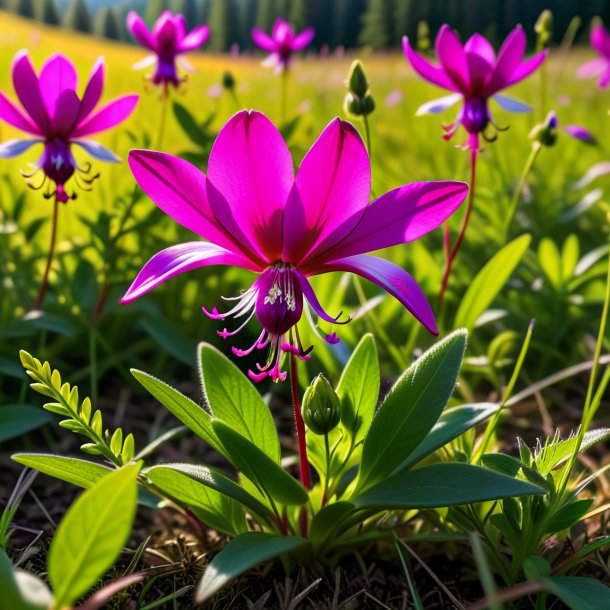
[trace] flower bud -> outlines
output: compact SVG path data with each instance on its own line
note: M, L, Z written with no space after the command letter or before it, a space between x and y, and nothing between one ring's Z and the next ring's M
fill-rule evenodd
M544 122L537 125L533 128L529 135L530 139L544 146L552 146L555 144L557 137L558 119L554 111L550 111L544 121Z
M538 36L537 41L537 48L540 50L549 46L553 33L553 14L549 9L545 9L540 15L537 20L534 29Z
M417 31L417 48L421 53L425 54L429 52L431 48L430 32L428 23L423 20L418 22Z
M369 88L369 83L362 64L360 60L354 60L350 68L347 85L349 90L358 98L363 98L366 94Z
M235 79L232 73L228 70L223 73L222 80L222 86L227 90L233 90L235 86Z
M320 373L307 388L303 397L302 415L305 422L310 431L318 435L323 435L327 434L339 424L340 418L340 400L336 393L327 379Z

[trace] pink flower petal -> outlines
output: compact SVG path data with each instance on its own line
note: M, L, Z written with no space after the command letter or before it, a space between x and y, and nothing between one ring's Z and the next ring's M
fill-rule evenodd
M145 264L132 284L120 301L125 304L133 301L167 280L175 276L196 268L213 265L230 265L250 269L249 263L240 257L211 243L203 242L188 242L169 247L156 254Z
M151 33L148 29L143 19L138 14L132 11L127 16L126 23L127 27L136 40L143 46L151 50L155 50L155 42Z
M274 52L276 49L276 44L273 39L260 29L255 27L251 30L251 35L254 42L258 47L269 52Z
M601 25L597 25L592 28L590 36L590 43L593 49L594 49L604 56L610 59L610 36L605 28Z
M495 66L495 53L493 48L486 38L476 32L465 44L464 48L470 76L471 88L472 92L480 92L493 71Z
M520 64L516 70L515 69L506 83L505 87L513 85L529 76L532 73L540 66L546 57L548 50L545 50Z
M610 63L606 59L602 58L596 58L587 62L578 68L577 73L578 78L591 78L599 76L607 69L610 67Z
M78 122L82 122L92 111L100 100L104 84L104 57L99 57L95 63L82 96L81 109Z
M443 69L430 63L415 52L411 47L406 36L403 39L403 50L406 57L415 71L424 79L440 87L454 91L460 90L445 73Z
M445 24L440 29L436 39L436 55L445 72L459 90L466 93L470 91L471 86L467 61L463 46L458 36L449 26Z
M308 46L313 39L316 31L312 28L307 28L295 37L292 43L292 48L294 51L298 51L302 50Z
M287 198L294 181L294 172L292 158L287 146L278 130L262 113L254 111L241 111L232 117L220 131L212 148L208 164L208 194L212 208L222 224L229 229L236 220L246 237L269 262L280 260L282 252L282 220Z
M181 52L191 51L200 47L206 42L209 36L209 27L206 25L202 25L195 28L185 37L180 45L179 50Z
M517 26L506 38L499 51L495 68L484 89L484 94L490 96L504 88L511 75L522 62L526 48L526 36L521 26Z
M339 321L342 311L338 313L337 317L330 316L322 307L311 285L304 274L295 269L292 272L294 277L296 277L298 281L304 296L311 307L320 318L332 324L336 324L338 323L343 324L350 320L349 319L342 322Z
M29 117L24 114L17 106L0 91L0 119L13 126L25 132L37 135L41 134L40 128L31 121Z
M181 225L212 242L230 251L250 256L245 238L240 235L232 235L220 224L214 215L207 197L207 180L205 174L189 162L165 153L145 150L132 150L129 154L129 166L138 184L160 209Z
M401 268L383 259L366 255L361 255L335 260L324 265L315 273L323 273L331 271L345 271L354 273L376 284L398 300L430 333L437 335L438 331L433 312L424 294L413 277Z
M52 121L51 131L54 136L60 138L68 138L77 122L80 112L81 104L77 94L73 89L66 89L60 93L57 102L57 106Z
M447 181L408 183L381 196L365 209L364 213L359 216L357 225L342 242L305 263L303 270L312 273L320 264L333 259L360 254L409 242L419 238L438 227L452 215L467 197L468 185L462 182Z
M41 94L49 117L55 116L57 101L64 90L70 90L75 91L77 87L77 74L73 65L66 57L57 52L46 60L41 69L39 79L39 85Z
M138 101L138 95L133 94L120 97L112 101L105 105L96 112L92 114L79 124L73 135L75 137L79 137L111 128L125 120L133 111Z
M288 39L292 39L294 32L292 26L285 20L280 16L275 22L272 31L272 36L275 41L280 44L284 43Z
M324 243L327 249L347 236L356 225L362 212L368 204L370 194L371 176L370 163L366 149L358 132L351 124L337 118L328 125L313 145L301 163L284 213L284 247L282 257L283 261L299 263L309 256L316 256L320 244Z
M43 132L47 131L49 127L49 118L41 95L39 82L26 50L22 51L15 56L12 69L12 74L15 91L22 105L32 119Z

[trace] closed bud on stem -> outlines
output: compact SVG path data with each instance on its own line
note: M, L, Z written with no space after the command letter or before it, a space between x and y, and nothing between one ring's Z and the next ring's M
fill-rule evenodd
M424 54L428 53L431 48L430 31L429 26L427 22L422 20L418 22L417 31L417 46L418 50Z
M551 110L543 122L535 126L530 133L530 139L533 141L538 143L543 146L552 146L555 144L557 137L558 119L554 111Z
M223 73L222 80L222 86L227 90L233 90L235 86L235 79L232 73L228 70Z
M303 397L302 410L303 420L311 432L318 435L326 435L338 425L340 420L340 402L339 398L328 380L320 372L307 388Z
M363 66L360 60L354 60L350 68L347 84L350 91L358 98L363 98L366 94L369 88L369 83Z
M367 116L373 112L375 108L375 102L369 90L369 82L362 64L358 59L352 63L346 84L348 89L344 102L344 111L349 115L356 117L363 117Z
M537 35L537 49L540 50L549 47L553 33L553 14L549 9L545 9L540 15L537 20L534 28Z

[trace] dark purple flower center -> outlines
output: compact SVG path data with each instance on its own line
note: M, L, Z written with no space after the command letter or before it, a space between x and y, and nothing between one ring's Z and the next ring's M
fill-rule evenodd
M303 295L301 287L290 266L280 263L263 272L257 281L258 292L255 309L256 317L263 328L271 335L277 337L281 336L299 322L303 309Z
M70 149L70 144L62 140L57 139L46 142L45 147L40 163L45 175L59 186L63 186L67 180L71 178L75 171L75 162Z
M159 56L158 59L156 69L152 77L152 82L157 85L160 84L170 83L177 87L179 85L180 81L174 57L166 58Z
M487 98L466 98L464 102L462 113L461 122L465 129L472 134L477 134L483 132L488 125L490 121Z

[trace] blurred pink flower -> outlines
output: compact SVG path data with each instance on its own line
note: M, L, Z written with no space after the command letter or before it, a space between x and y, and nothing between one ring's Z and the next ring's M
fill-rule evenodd
M403 269L383 259L365 253L413 241L440 225L460 206L468 190L467 184L452 181L412 183L393 190L369 204L371 169L367 151L355 127L337 118L324 129L305 157L295 177L292 158L287 145L274 125L262 113L242 111L232 117L219 133L210 154L207 176L188 162L161 152L138 150L130 152L129 164L138 183L158 206L180 224L210 241L195 241L169 247L148 260L121 301L128 304L177 274L208 265L232 265L254 272L258 276L230 310L220 314L216 308L204 312L212 319L238 318L243 321L236 330L223 330L217 334L226 339L239 333L255 315L263 329L255 343L247 349L232 348L237 357L270 346L267 362L249 375L257 382L269 376L275 381L287 377L280 369L281 352L290 352L306 360L311 349L303 349L297 326L304 312L333 324L341 322L327 314L319 303L308 277L334 271L350 271L375 283L397 299L432 333L438 333L433 312L417 282ZM325 337L330 344L339 341L334 333Z
M578 69L577 74L580 78L588 78L599 77L598 84L599 88L606 88L610 82L610 35L603 25L597 25L592 28L590 36L590 41L591 47L601 56L584 64Z
M132 11L127 15L126 25L133 36L140 44L154 53L143 60L134 65L134 69L143 69L155 64L155 71L151 77L151 81L157 85L161 84L167 87L172 84L176 88L183 79L178 76L177 65L187 71L192 71L190 65L181 58L182 54L195 50L203 45L209 37L209 29L207 25L201 25L194 28L191 32L187 33L186 21L183 15L166 10L159 17L150 32L144 21L136 12Z
M127 118L133 112L138 100L138 95L122 96L95 110L102 93L104 82L104 68L103 57L97 60L81 97L77 93L77 73L71 61L61 54L54 54L46 60L37 76L26 50L15 55L12 67L12 78L14 88L23 110L16 105L0 91L0 119L34 137L26 139L16 139L0 144L0 157L7 158L18 156L35 144L44 144L44 150L34 172L26 176L30 187L41 189L48 179L55 184L55 191L46 190L45 197L55 196L57 200L65 203L76 195L68 196L63 185L74 175L76 183L86 189L98 175L91 175L91 164L83 168L77 166L71 151L72 144L78 145L93 157L103 161L116 162L121 161L114 153L98 143L81 137L112 128ZM42 183L34 187L30 180L40 170L44 175ZM83 187L74 171L79 172Z
M207 91L207 94L210 99L218 99L223 96L224 89L222 85L218 83L215 83L210 86Z
M403 93L400 89L395 89L388 94L385 99L385 105L388 107L393 107L399 105L403 101L404 97Z
M312 40L315 32L313 28L308 28L304 30L299 34L295 34L294 30L289 23L280 17L276 21L273 28L271 37L260 29L255 27L251 30L252 38L255 44L262 49L271 53L264 62L266 66L273 67L280 72L287 70L290 66L291 60L294 53L307 47Z
M403 38L404 53L415 71L426 80L453 93L448 96L429 102L420 107L417 114L439 113L460 101L464 102L454 123L445 127L444 139L450 139L461 124L469 134L466 147L477 151L479 147L479 133L484 135L490 123L494 126L488 105L489 98L493 98L503 109L514 112L526 112L531 109L524 104L500 94L499 91L511 86L527 77L539 67L546 55L544 51L523 62L526 46L526 36L520 25L510 33L501 47L497 57L491 44L480 34L475 34L462 44L457 34L447 25L442 25L436 39L436 54L440 64L435 66L415 52L410 45L407 38Z

